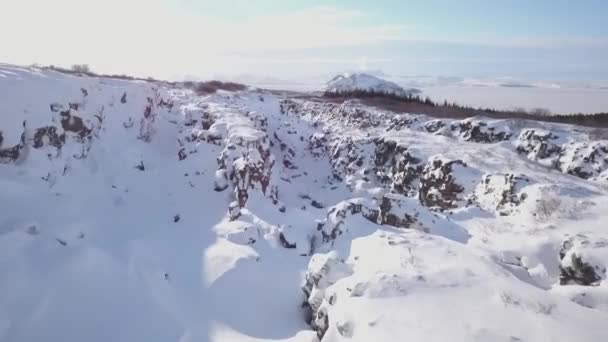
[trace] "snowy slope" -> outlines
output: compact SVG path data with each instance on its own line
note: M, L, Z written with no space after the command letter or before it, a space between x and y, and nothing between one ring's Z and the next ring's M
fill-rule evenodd
M369 74L361 73L353 73L351 74L344 74L338 75L329 81L326 86L325 91L331 93L336 93L351 92L357 90L372 91L380 93L393 94L401 96L416 92L416 89L410 89L406 90L394 83Z
M403 341L601 341L607 339L608 299L608 232L604 229L608 206L608 169L606 132L571 126L479 118L463 120L434 119L423 115L386 113L349 102L339 105L255 90L198 97L188 90L164 84L73 76L0 64L0 260L0 341Z

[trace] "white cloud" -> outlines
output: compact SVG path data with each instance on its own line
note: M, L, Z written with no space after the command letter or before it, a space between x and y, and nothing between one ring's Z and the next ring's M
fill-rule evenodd
M229 23L219 18L190 14L169 6L162 0L106 0L102 1L70 0L0 0L4 13L0 26L0 61L25 64L36 62L47 64L89 63L93 68L103 72L125 72L166 77L182 73L199 74L207 72L225 72L242 66L243 58L235 57L234 53L258 53L270 50L282 50L360 45L399 38L405 28L394 26L373 26L360 24L367 18L362 12L328 7L315 7L298 11L254 17L235 23Z

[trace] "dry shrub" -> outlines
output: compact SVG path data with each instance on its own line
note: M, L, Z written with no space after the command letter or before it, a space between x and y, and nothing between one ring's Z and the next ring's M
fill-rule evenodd
M215 80L211 80L213 81L199 82L197 85L195 90L198 95L207 95L215 93L219 90L230 91L241 91L246 89L246 86L242 84L231 82L223 82Z

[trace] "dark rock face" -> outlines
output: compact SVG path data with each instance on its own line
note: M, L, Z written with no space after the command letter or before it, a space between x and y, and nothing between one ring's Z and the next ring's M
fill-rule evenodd
M20 142L14 146L8 147L3 147L4 138L1 130L0 133L0 163L5 163L3 164L14 162L18 160L21 155L22 150L26 147L25 135L25 131L21 136ZM25 129L25 121L23 124Z
M393 197L384 196L381 201L378 214L377 223L384 225L388 225L400 228L409 228L417 222L415 217L415 213L400 213L393 210L394 207L399 206L399 200Z
M232 221L233 221L239 218L241 215L240 207L238 202L234 201L235 202L231 202L228 209L229 220Z
M227 145L218 158L218 170L223 170L224 177L233 184L238 202L241 207L244 207L249 196L247 190L259 187L265 195L270 181L271 170L274 164L274 158L272 157L267 139L264 137L263 139L251 142L237 139L235 142Z
M603 258L590 258L592 255L601 250L605 251L608 247L608 241L602 239L592 240L585 236L579 234L564 241L561 246L559 254L560 262L560 277L559 279L560 285L570 285L574 284L586 286L594 286L599 285L600 281L606 276L606 268L598 263Z
M330 243L344 233L347 228L345 222L347 218L356 215L360 215L367 220L375 224L382 225L389 225L398 228L416 228L421 230L427 232L427 228L421 226L416 217L420 211L410 207L401 202L406 199L399 195L387 194L382 197L378 204L376 201L363 199L347 201L341 203L331 208L325 220L318 223L317 228L322 243Z
M495 143L508 140L511 138L512 134L505 131L501 131L498 127L491 126L486 122L478 120L467 119L452 124L450 128L466 141L482 143Z
M575 284L587 286L594 285L598 285L602 278L597 274L598 270L594 267L584 262L581 257L580 257L575 254L571 254L571 266L565 267L560 267L560 285L564 285Z
M279 235L279 243L280 243L282 247L289 249L293 249L297 248L297 244L294 242L289 242L289 241L283 232L280 232Z
M361 171L365 173L370 171L368 170L364 170L365 155L364 146L370 142L368 141L356 141L349 137L345 137L332 141L329 148L331 152L329 156L334 178L342 181L346 176L355 174L356 172Z
M325 243L335 240L339 235L343 234L343 227L345 219L350 216L360 214L370 221L376 223L378 218L378 209L374 208L372 203L368 203L365 206L363 203L354 201L347 201L331 208L325 221L318 224L317 230L321 235L322 242Z
M464 200L463 193L465 189L463 185L458 184L457 180L453 173L455 167L467 168L467 165L461 160L447 160L439 158L433 158L424 168L420 181L419 200L421 204L430 208L434 208L442 210L456 208L459 202Z
M423 169L423 165L421 164L421 160L413 156L404 145L399 145L394 141L383 139L374 140L376 147L374 154L374 170L379 181L384 184L390 184L392 190L400 194L411 196L415 195L417 188L417 182Z
M424 126L427 132L431 133L435 133L439 132L442 128L446 126L446 125L443 121L436 119L437 120L432 120L425 123Z
M18 144L10 147L2 148L2 139L0 139L0 163L6 164L11 163L17 161L21 155L21 151L25 146L25 134L21 134L21 142ZM0 133L0 137L2 136Z
M147 99L147 104L143 112L143 116L140 120L139 134L138 138L146 142L150 142L152 137L156 131L154 127L154 123L156 118L156 114L153 109L155 108L153 99L149 96Z
M315 133L309 137L307 149L314 157L318 158L328 153L326 149L327 149L328 140L326 134L320 133Z
M389 131L398 131L406 128L411 129L416 126L420 125L420 121L418 117L414 116L406 115L396 115L390 119L387 129Z
M296 155L293 147L289 146L285 141L287 140L282 139L276 131L272 134L272 143L276 144L279 146L282 156L282 163L285 168L293 170L298 169L296 165L296 161L295 159Z
M599 175L608 169L608 141L596 141L594 142L572 142L563 146L556 164L558 169L563 172L585 179L588 179Z
M560 147L553 142L559 138L551 132L547 131L532 129L525 129L519 135L517 147L517 151L521 153L526 153L530 159L544 159L558 155L561 151Z
M279 103L280 109L281 114L286 115L290 113L297 113L301 107L300 104L292 100L288 99L284 100Z
M65 134L63 133L59 135L57 133L57 128L53 126L48 126L36 129L34 134L33 141L33 148L40 148L45 146L45 141L49 145L54 147L60 150L64 144L66 140Z
M318 338L321 340L325 334L329 326L329 320L327 307L335 304L335 298L327 298L325 291L328 287L334 284L339 280L352 274L352 270L344 262L326 254L318 254L311 257L305 277L305 281L302 287L305 299L302 305L306 311L307 320L310 325L317 333Z
M327 123L332 122L338 122L345 125L362 128L372 127L376 127L390 116L385 113L379 113L373 110L367 108L353 101L346 101L340 104L329 103L311 102L305 103L288 99L281 101L279 105L281 113L285 115L293 114L298 115L307 116L315 121L321 120Z

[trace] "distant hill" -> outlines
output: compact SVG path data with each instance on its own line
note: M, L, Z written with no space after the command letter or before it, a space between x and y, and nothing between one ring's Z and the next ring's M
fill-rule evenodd
M364 73L356 73L352 74L342 74L335 77L328 82L324 92L329 93L346 93L356 91L368 91L376 93L381 93L400 96L406 96L409 94L416 94L421 92L417 89L405 89L393 82L387 81L378 77Z

